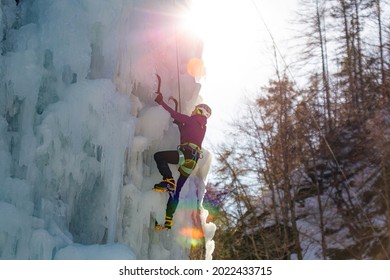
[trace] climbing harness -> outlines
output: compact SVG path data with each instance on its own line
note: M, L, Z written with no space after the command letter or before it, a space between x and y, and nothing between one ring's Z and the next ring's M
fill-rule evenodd
M201 159L203 156L201 149L195 144L191 143L187 142L189 143L184 143L180 145L178 145L177 149L179 156L179 169L178 169L181 174L187 177L192 173L196 166L198 159ZM185 158L184 152L185 150L189 150L192 154L192 158L188 159Z

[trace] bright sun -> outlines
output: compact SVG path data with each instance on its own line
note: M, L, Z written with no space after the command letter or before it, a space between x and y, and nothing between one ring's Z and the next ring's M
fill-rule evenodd
M242 96L256 93L267 81L274 68L273 51L268 29L264 26L264 20L268 24L275 38L284 39L288 35L284 30L286 26L285 21L293 9L296 1L276 0L271 1L249 0L192 0L192 7L184 16L184 28L198 36L204 42L201 60L193 61L193 65L201 67L202 72L192 70L193 73L205 75L200 81L202 85L200 94L204 100L213 110L213 114L208 123L209 131L214 132L221 131L222 122L237 118L239 114L237 108L239 103L243 101ZM224 131L219 134L211 137L224 139ZM288 47L282 43L278 47Z
M208 41L216 40L221 41L229 37L236 37L237 41L248 36L248 25L254 24L250 9L251 7L247 5L252 3L248 0L193 0L191 8L185 16L184 25L202 39Z
M212 14L216 12L218 7L214 1L208 1L200 0L196 1L196 0L192 2L191 9L187 11L187 12L184 16L184 27L189 30L190 30L198 36L204 39L204 37L210 34L210 27L212 30L215 22L210 22L213 18Z
M252 75L251 66L256 58L253 55L256 47L253 42L254 38L259 38L254 34L256 27L259 23L253 8L253 3L249 0L193 0L191 9L184 16L184 28L188 30L203 40L204 44L202 59L202 66L206 68L201 94L205 101L210 103L216 109L224 112L229 111L229 102L232 106L242 91L242 84L249 84L245 80ZM224 101L222 106L221 102L222 98Z

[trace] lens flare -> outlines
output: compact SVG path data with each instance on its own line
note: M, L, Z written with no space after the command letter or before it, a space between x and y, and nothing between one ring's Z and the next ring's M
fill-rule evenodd
M190 242L192 246L196 246L201 243L203 238L204 238L204 233L199 229L191 227L187 227L180 230L180 234L184 237L188 238L192 241Z
M195 239L199 239L204 237L204 235L202 231L196 228L190 227L185 228L181 229L180 234L182 234L184 236Z
M190 59L187 64L187 73L193 77L198 78L202 77L205 73L203 61L200 59L195 57Z

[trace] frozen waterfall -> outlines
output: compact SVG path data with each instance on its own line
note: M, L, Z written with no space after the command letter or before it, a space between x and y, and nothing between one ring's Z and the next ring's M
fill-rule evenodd
M188 259L191 247L197 242L189 229L197 228L203 231L207 258L212 258L215 224L206 223L208 212L201 206L212 156L206 149L198 167L183 188L173 227L171 231L154 231L154 221L163 222L168 195L152 191L152 186L161 179L152 155L161 149L175 149L179 140L178 131L167 112L155 103L156 72L162 77L162 92L166 101L171 96L181 100L181 113L190 113L194 105L201 102L200 85L196 78L187 73L187 62L194 57L200 58L202 54L202 42L180 28L180 13L189 6L189 1L131 0L32 0L26 1L2 0L0 12L1 57L0 68L0 259Z

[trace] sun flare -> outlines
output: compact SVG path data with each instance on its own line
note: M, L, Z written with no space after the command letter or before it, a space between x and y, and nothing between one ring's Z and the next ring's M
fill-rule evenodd
M204 40L209 40L213 38L220 41L221 37L233 33L233 35L245 36L249 18L247 13L242 8L242 2L235 0L193 0L190 9L184 14L184 28L185 28L199 37Z
M227 96L227 94L237 94L237 87L250 73L246 72L248 65L253 62L252 50L255 44L249 43L253 41L253 26L256 26L253 8L250 1L246 0L193 0L190 8L183 15L183 27L185 32L189 32L200 38L204 44L203 52L201 60L194 60L187 66L187 72L194 77L204 76L202 84L202 90L201 94L205 101L210 103L215 107L220 105L221 97L226 101L222 102L226 105L228 100L234 101L236 96ZM224 106L219 110L225 110L227 106Z

